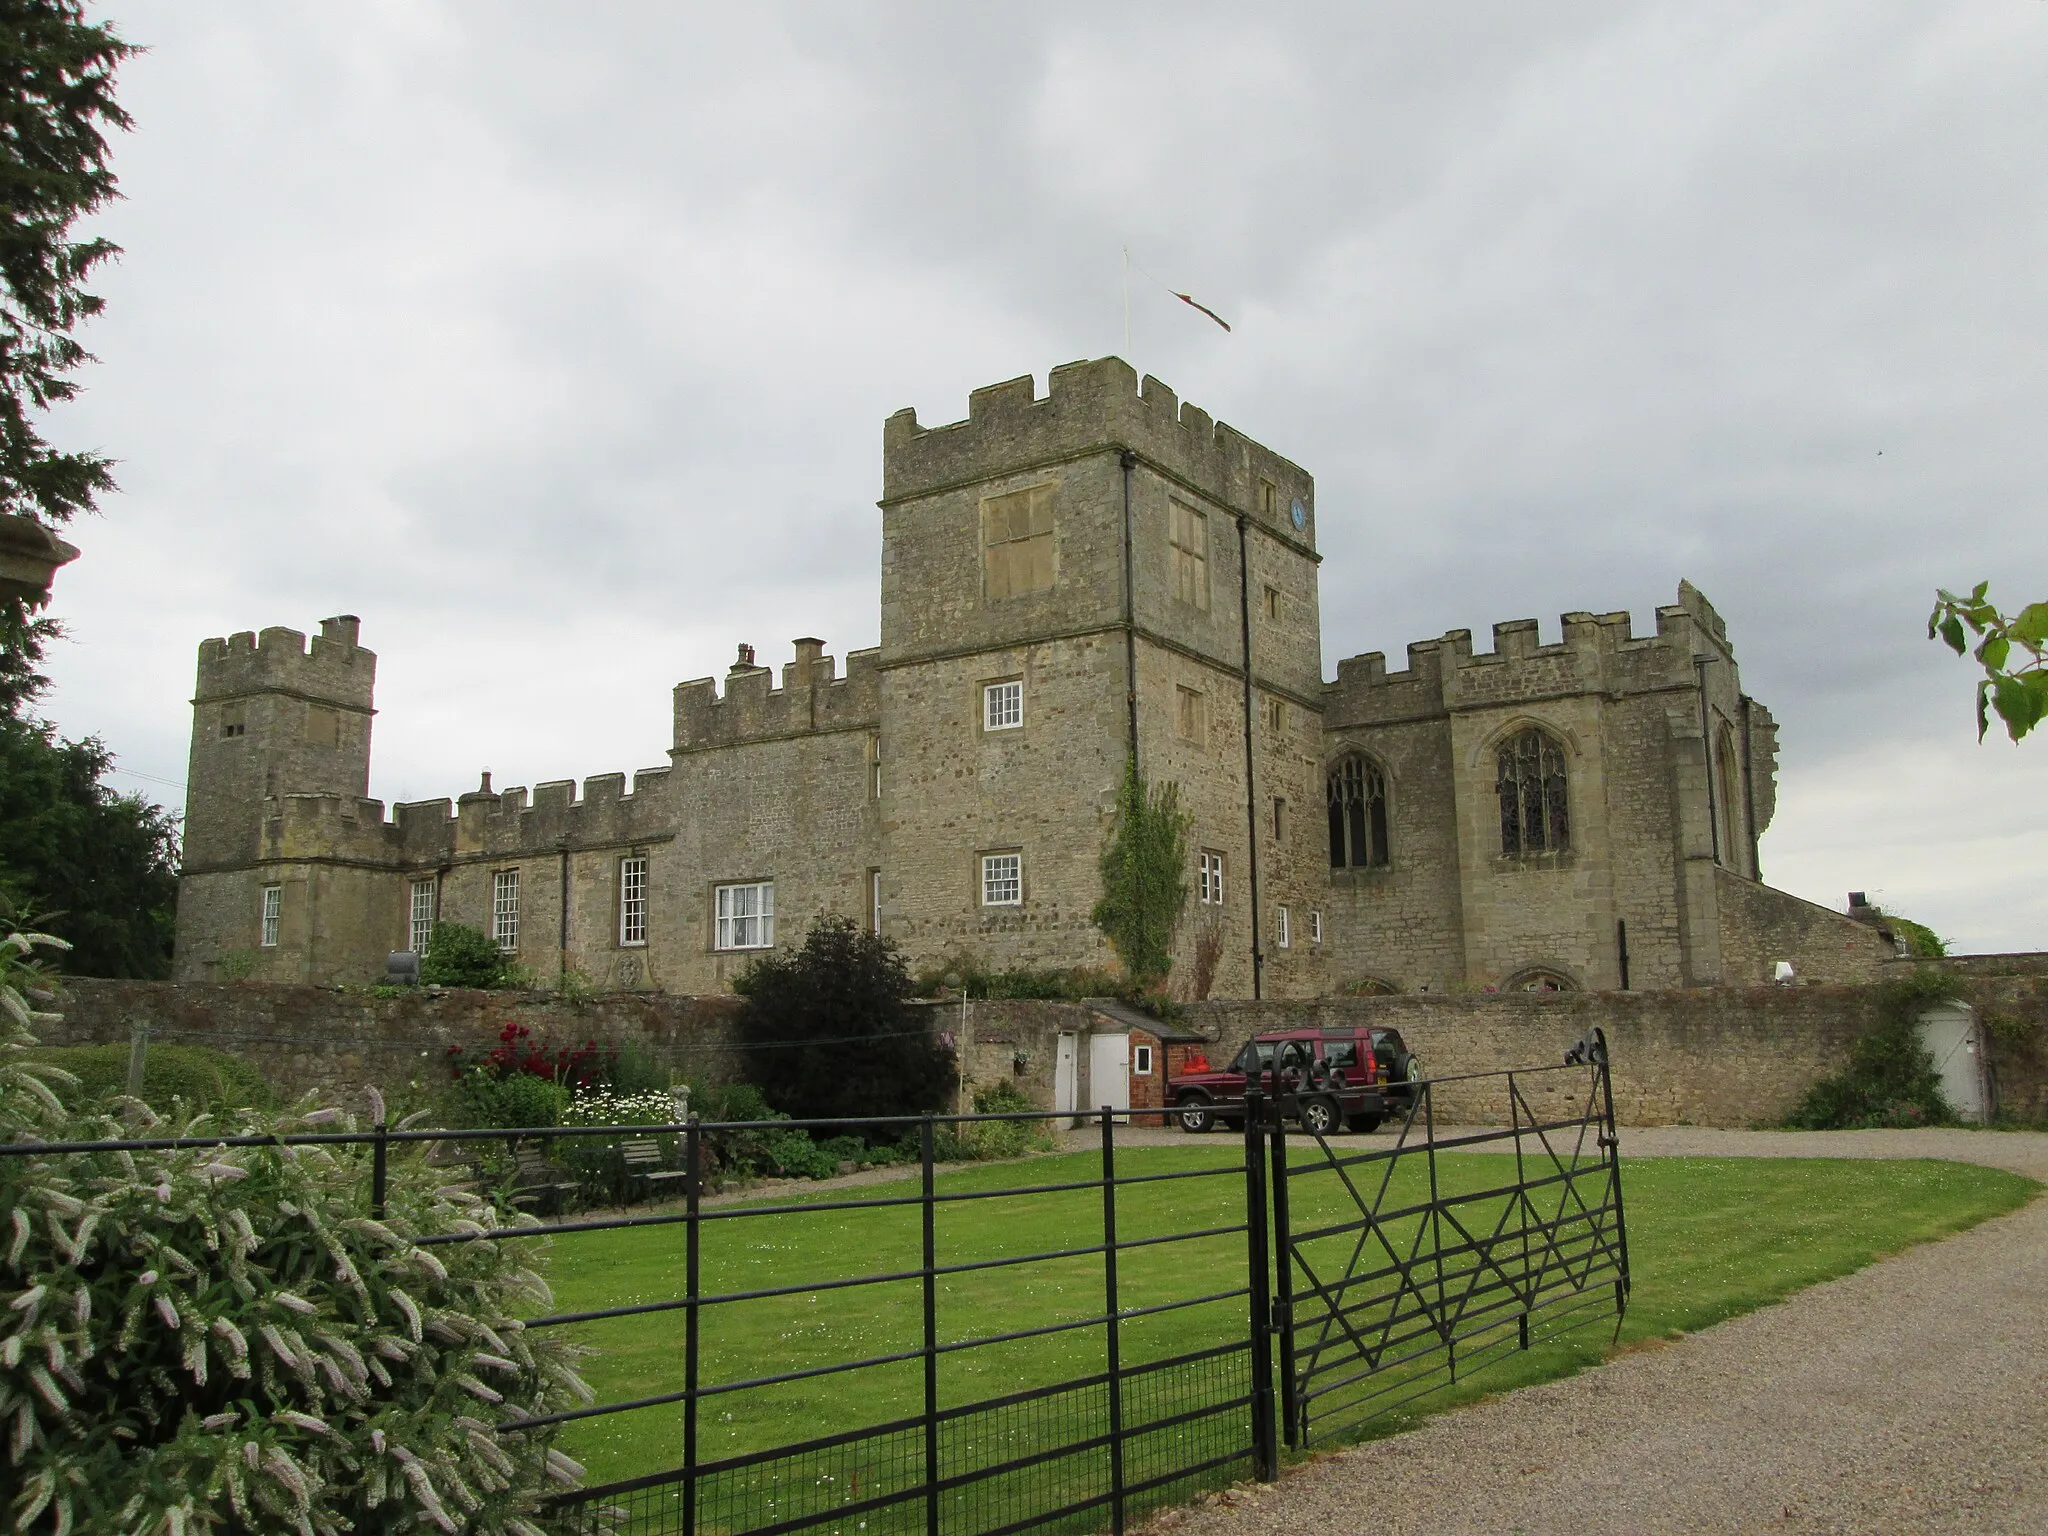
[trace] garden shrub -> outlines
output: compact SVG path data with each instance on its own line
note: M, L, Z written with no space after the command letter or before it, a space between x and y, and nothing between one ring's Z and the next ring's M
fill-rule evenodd
M169 1112L174 1099L182 1101L187 1111L276 1107L276 1093L255 1069L239 1057L212 1048L184 1045L152 1044L147 1047L140 1097L160 1112ZM130 1046L109 1044L92 1046L35 1047L27 1058L61 1068L77 1080L75 1103L126 1092Z
M572 1483L581 1469L552 1447L552 1429L498 1436L493 1425L589 1401L567 1340L521 1330L518 1317L551 1308L536 1237L417 1247L416 1238L531 1223L450 1187L416 1148L393 1149L383 1218L372 1215L369 1146L254 1147L0 1156L0 1330L0 1425L6 1426L6 1522L24 1536L72 1531L164 1536L296 1531L306 1536L431 1531L538 1536L537 1509L549 1482ZM130 1099L121 1118L78 1104L78 1085L58 1067L26 1060L32 1019L15 984L29 943L19 934L0 941L0 1137L15 1141L336 1129L354 1124L336 1111L165 1119Z
M1020 1157L1054 1149L1056 1143L1049 1120L969 1122L940 1128L937 1138L937 1151L944 1160L990 1160ZM1005 1114L1030 1112L1040 1109L1014 1083L1000 1082L975 1090L972 1103L976 1114Z
M512 958L492 938L475 928L455 922L440 922L433 925L426 950L420 957L420 979L423 984L449 987L494 989L515 986L522 978Z
M1885 984L1878 991L1878 1023L1853 1046L1849 1062L1842 1071L1812 1085L1784 1123L1791 1129L1903 1128L1959 1124L1959 1116L1940 1091L1940 1075L1931 1053L1920 1041L1915 1026L1925 1004L1956 996L1956 982L1948 974L1924 967L1905 979Z
M572 1100L571 1089L552 1080L523 1074L500 1078L472 1070L460 1076L443 1103L444 1117L453 1126L476 1129L550 1127L563 1124L563 1115Z
M909 1005L911 982L897 947L841 916L820 917L796 951L763 957L740 974L734 985L744 1002L735 1023L746 1079L761 1089L767 1100L801 1119L853 1122L879 1116L916 1114L941 1108L956 1079L951 1052L938 1044Z

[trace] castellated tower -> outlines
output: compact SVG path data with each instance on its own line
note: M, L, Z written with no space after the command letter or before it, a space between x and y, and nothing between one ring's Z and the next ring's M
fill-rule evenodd
M883 891L886 930L915 955L963 948L991 967L1115 963L1090 918L1100 887L1098 865L1125 763L1133 752L1148 780L1176 782L1192 821L1190 886L1175 972L1190 977L1203 941L1215 951L1213 991L1226 996L1314 994L1320 953L1311 936L1327 881L1321 850L1321 709L1313 479L1304 471L1112 358L1053 369L1043 399L1027 377L973 392L966 421L928 430L906 409L886 423L884 445L881 688Z
M189 765L179 923L180 975L203 975L199 958L281 946L276 932L264 946L263 886L288 884L283 868L258 862L277 857L287 799L298 796L334 797L352 806L367 794L376 656L358 645L359 620L347 615L326 619L309 646L303 633L281 627L205 641L200 647ZM304 920L304 906L279 894L276 917L289 939Z

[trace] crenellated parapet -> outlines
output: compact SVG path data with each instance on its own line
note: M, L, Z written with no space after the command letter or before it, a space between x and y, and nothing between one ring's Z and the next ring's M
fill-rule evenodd
M680 754L745 743L845 731L878 729L880 719L881 677L878 649L849 652L844 676L837 676L835 658L824 653L822 641L805 637L794 642L795 659L782 668L779 688L772 669L751 663L751 647L742 648L742 661L727 672L722 696L714 678L686 680L674 690L674 752Z
M359 620L350 614L322 620L320 632L308 642L306 634L280 626L203 641L199 648L195 705L262 693L279 693L368 712L372 709L376 654L358 645Z
M928 429L909 408L890 416L884 430L884 504L931 494L1110 449L1127 449L1223 506L1250 514L1286 537L1313 546L1314 481L1306 471L1193 405L1181 403L1174 391L1150 375L1141 380L1129 364L1112 356L1052 369L1045 396L1038 396L1031 375L972 391L965 420ZM1304 510L1303 528L1295 530L1291 514L1297 500Z
M291 794L266 802L261 856L262 860L343 862L409 870L434 869L463 857L513 857L664 841L674 834L675 816L669 793L670 768L645 769L634 775L629 791L625 773L588 776L578 797L574 780L552 781L528 790L524 787L395 805L387 819L384 802L368 798L319 794Z
M1733 661L1723 622L1701 593L1682 582L1677 603L1658 608L1655 634L1636 635L1628 612L1562 614L1562 640L1544 645L1535 619L1511 620L1493 625L1491 651L1474 652L1470 630L1452 630L1438 640L1410 644L1406 671L1388 672L1383 653L1369 653L1340 661L1337 681L1325 684L1325 725L1329 729L1444 717L1459 710L1577 695L1623 697L1697 685L1697 662L1708 659Z

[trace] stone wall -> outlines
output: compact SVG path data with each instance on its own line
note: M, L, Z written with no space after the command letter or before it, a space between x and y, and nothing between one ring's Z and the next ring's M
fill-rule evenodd
M61 1023L39 1026L38 1038L50 1045L127 1043L132 1022L148 1024L153 1042L210 1046L244 1058L288 1099L311 1089L336 1099L375 1084L396 1102L445 1083L448 1051L456 1045L473 1055L489 1052L508 1022L524 1026L537 1038L572 1044L595 1039L641 1047L659 1064L700 1082L729 1080L737 1063L728 1032L737 999L637 993L604 995L576 1005L546 993L428 990L392 1000L332 989L247 982L218 984L75 979L65 981Z
M1560 1062L1566 1049L1596 1025L1606 1032L1612 1054L1617 1117L1626 1125L1691 1124L1738 1127L1781 1121L1810 1083L1840 1067L1852 1042L1875 1022L1875 994L1870 988L1812 986L1672 991L1529 994L1411 995L1333 1000L1313 1004L1211 1003L1190 1008L1190 1026L1217 1037L1219 1053L1228 1053L1253 1033L1314 1023L1397 1028L1433 1079ZM1440 1117L1488 1122L1507 1118L1499 1088L1488 1084L1444 1084L1436 1103Z

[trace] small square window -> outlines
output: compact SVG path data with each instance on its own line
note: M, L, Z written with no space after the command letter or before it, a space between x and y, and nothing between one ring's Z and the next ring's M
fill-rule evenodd
M1224 880L1225 862L1223 853L1211 850L1201 850L1198 855L1198 892L1199 902L1204 905L1222 905L1224 900Z
M983 685L983 729L990 731L1020 728L1023 722L1022 695L1022 683L1020 679Z
M1151 1076L1153 1071L1153 1047L1145 1044L1134 1047L1132 1070L1135 1076Z
M492 898L493 938L501 950L509 952L517 951L519 928L519 870L494 871Z
M982 855L981 863L982 905L987 906L1021 906L1021 853L1009 853Z
M719 950L759 949L772 947L774 940L774 895L772 882L743 883L715 887L715 928L714 947Z
M231 739L243 737L246 733L246 719L242 712L238 709L232 712L224 714L222 718L221 735L223 739Z
M633 856L621 859L619 869L619 942L621 946L635 947L646 945L647 880L648 862L644 856Z
M1276 919L1276 936L1278 947L1284 949L1291 948L1291 916L1289 907L1284 904L1277 906Z
M260 911L260 937L259 942L261 947L276 947L279 941L282 889L280 885L267 885L262 888Z

